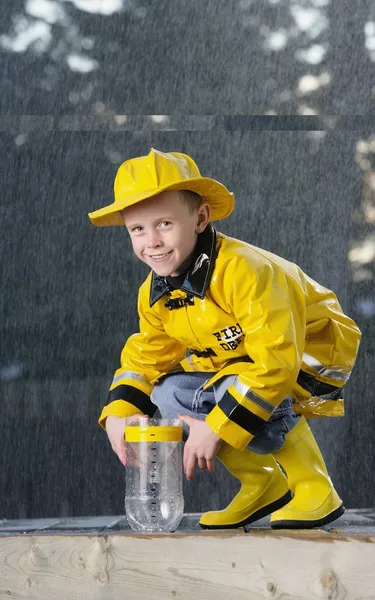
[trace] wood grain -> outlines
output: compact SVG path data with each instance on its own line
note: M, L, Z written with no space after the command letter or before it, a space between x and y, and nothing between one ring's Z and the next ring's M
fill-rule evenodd
M0 599L56 600L60 599L101 600L136 599L145 600L174 599L231 600L275 598L312 600L318 598L354 600L375 600L375 538L354 538L273 534L219 533L151 536L129 535L92 536L84 535L29 535L0 537Z

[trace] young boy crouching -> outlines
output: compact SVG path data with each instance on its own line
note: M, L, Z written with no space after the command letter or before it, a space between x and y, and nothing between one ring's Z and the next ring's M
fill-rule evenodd
M152 149L148 155L131 159L120 165L115 181L113 203L88 215L92 223L99 226L126 226L135 255L152 269L138 294L139 332L129 337L121 354L121 366L115 373L99 422L106 431L113 449L126 466L124 435L127 419L137 414L153 415L158 407L163 418L181 418L188 433L184 451L184 470L188 479L192 479L195 465L213 471L215 455L242 484L239 492L225 510L203 513L200 523L203 528L222 528L243 526L270 514L270 525L275 528L303 528L318 527L337 519L345 510L332 484L322 456L305 418L343 415L343 388L353 368L361 335L355 323L343 313L334 293L311 279L295 264L243 241L229 237L217 231L210 222L226 218L233 211L234 197L220 182L201 176L198 167L189 156L177 152L165 153Z

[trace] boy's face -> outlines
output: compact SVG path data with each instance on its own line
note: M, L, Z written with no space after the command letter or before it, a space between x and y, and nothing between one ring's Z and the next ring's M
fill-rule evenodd
M181 272L187 264L194 249L197 239L197 235L203 231L209 222L210 209L208 204L204 204L192 212L187 202L183 199L178 191L172 190L162 193L152 198L143 201L122 211L123 218L131 239L134 252L137 257L148 265L157 274L163 277L174 276Z

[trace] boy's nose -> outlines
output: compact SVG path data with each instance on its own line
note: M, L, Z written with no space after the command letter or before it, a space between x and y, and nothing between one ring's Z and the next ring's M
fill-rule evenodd
M155 232L156 233L150 233L147 239L147 247L152 248L156 248L162 245L162 242L159 235Z

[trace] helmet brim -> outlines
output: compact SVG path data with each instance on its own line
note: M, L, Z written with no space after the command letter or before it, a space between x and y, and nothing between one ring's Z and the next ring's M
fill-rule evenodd
M196 193L203 197L206 202L210 205L211 211L211 221L217 221L228 217L232 212L234 205L234 194L228 191L224 185L217 181L210 178L201 177L184 180L156 190L150 190L149 194L146 190L132 194L128 194L122 199L102 208L88 214L90 221L97 226L123 226L124 222L120 211L142 201L153 197L167 190L188 190Z

